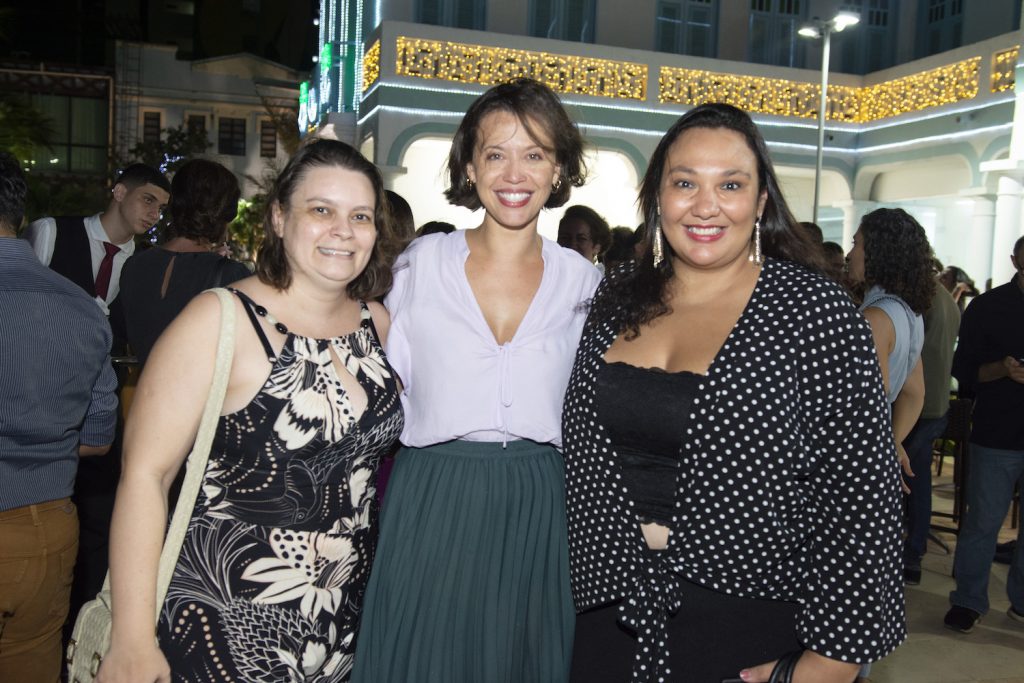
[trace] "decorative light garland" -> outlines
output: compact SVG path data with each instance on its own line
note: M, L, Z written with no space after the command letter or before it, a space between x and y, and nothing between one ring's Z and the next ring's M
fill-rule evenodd
M978 94L980 56L967 59L920 73L861 88L837 85L829 85L826 114L828 120L856 123L864 123L974 98ZM707 102L727 102L751 112L773 115L812 118L817 116L821 85L780 79L709 72L671 67L662 67L659 77L659 98L661 103L695 105Z
M380 40L376 40L365 53L363 57L363 61L362 72L363 76L362 81L362 92L365 93L378 79L380 72Z
M1014 89L1015 82L1015 75L1016 65L1019 53L1019 45L1011 48L999 51L994 53L992 61L991 86L991 92L996 93Z
M488 86L525 76L540 80L558 92L643 102L647 99L648 64L398 36L396 40L396 75ZM866 87L829 86L826 119L861 124L975 98L979 90L981 57L974 57L926 71ZM690 106L712 101L728 102L753 113L806 119L816 118L821 86L815 83L661 66L659 73L659 103ZM993 54L992 93L1012 89L1018 48L1014 47ZM363 54L363 94L380 79L380 43L379 39Z
M396 41L397 61L395 74L489 86L509 81L519 77L530 77L542 82L558 92L643 101L646 97L648 68L646 64L489 46L482 46L399 36Z

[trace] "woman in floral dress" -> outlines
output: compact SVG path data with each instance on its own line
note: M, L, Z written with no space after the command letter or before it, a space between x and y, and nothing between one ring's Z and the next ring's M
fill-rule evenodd
M152 635L157 565L165 525L167 488L191 447L212 376L220 308L215 295L197 297L157 342L139 385L125 437L125 462L112 529L111 573L113 602L112 645L99 673L99 681L348 681L363 594L376 543L375 473L379 457L391 447L403 424L396 379L381 350L390 320L382 306L371 301L391 286L390 266L398 246L383 207L383 185L378 171L352 148L337 141L320 140L301 149L282 172L271 195L256 276L236 283L238 318L235 352L224 406L200 492L157 627L157 640Z

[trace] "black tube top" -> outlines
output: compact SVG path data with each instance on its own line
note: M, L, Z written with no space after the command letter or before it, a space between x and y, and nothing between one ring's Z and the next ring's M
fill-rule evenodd
M623 479L641 522L654 522L669 526L675 502L681 445L689 420L690 407L703 376L690 372L669 373L657 368L642 368L619 362L602 363L596 377L596 412L619 458Z

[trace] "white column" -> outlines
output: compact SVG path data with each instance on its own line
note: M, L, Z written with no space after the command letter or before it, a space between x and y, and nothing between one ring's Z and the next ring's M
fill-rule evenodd
M844 252L848 252L852 247L853 237L857 230L864 215L877 208L880 205L876 202L864 200L843 200L832 204L833 207L840 208L843 212L843 230L842 245Z
M1021 233L1021 176L1016 173L1006 173L999 175L992 246L990 253L992 286L997 286L1009 281L1014 272L1009 257L1013 244ZM980 287L985 280L975 280Z
M965 251L965 261L961 264L951 264L959 265L971 276L979 287L983 287L986 280L991 277L991 271L996 209L996 202L992 200L992 195L980 195L972 197L974 203L969 236L964 245Z

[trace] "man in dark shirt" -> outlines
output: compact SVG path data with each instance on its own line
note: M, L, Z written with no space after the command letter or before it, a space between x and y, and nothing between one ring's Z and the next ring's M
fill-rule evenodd
M17 161L7 153L0 157L0 401L0 681L57 681L60 673L61 627L68 613L68 592L77 550L79 532L76 509L70 500L79 456L105 454L113 438L116 418L116 382L109 358L111 331L100 309L79 287L39 263L28 242L15 238L14 231L21 224L26 185Z
M1011 260L1017 272L1011 281L976 298L963 314L952 372L958 380L962 397L974 398L966 491L967 508L958 536L954 566L956 589L950 593L951 607L944 619L946 627L965 633L970 631L989 607L988 581L999 530L1008 511L1015 486L1024 486L1024 315L1024 240L1023 236L1015 243ZM1015 553L1011 563L1007 588L1011 604L1008 615L1024 623L1024 517L1022 513Z

